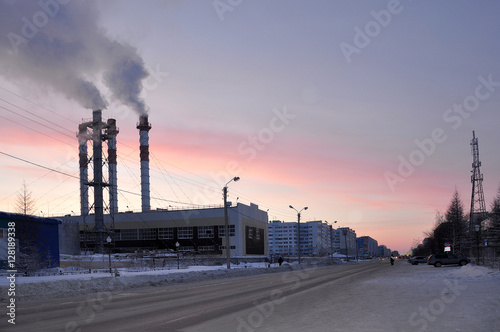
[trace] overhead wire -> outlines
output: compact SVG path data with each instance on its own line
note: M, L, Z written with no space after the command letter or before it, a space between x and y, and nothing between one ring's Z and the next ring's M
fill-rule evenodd
M199 188L203 188L204 192L211 192L215 194L221 189L213 185L213 180L169 163L163 161L157 158L155 154L151 154L156 164L152 171L160 173L161 179L168 183L177 200L169 200L162 197L155 197L153 199L168 202L177 202L189 205L195 205L190 197L181 187L175 178L191 186ZM119 157L125 168L138 187L136 176L127 164L126 160L139 164L129 156L138 150L137 148L131 147L121 141L120 145L130 148L132 150L127 155ZM0 86L1 89L21 99L45 110L64 119L75 123L75 121L58 113L40 105L28 99ZM36 120L27 117L12 110L0 106L3 109L14 114L51 130L74 140L74 136L71 136ZM35 114L0 97L2 101L52 125L71 133L69 129ZM240 197L246 198L250 201L278 212L277 214L288 217L290 213L286 212L280 208L273 207L261 203L256 199L244 194L239 194L236 190ZM71 143L69 143L5 117L1 116L0 117L28 129L70 146L75 146ZM178 195L165 175L165 172L186 198L190 202L182 202ZM174 175L165 168L164 164L182 171L190 175L189 178L178 174ZM130 191L119 189L121 195L126 199L123 193L139 195ZM42 166L32 162L26 161L36 166ZM159 192L153 189L158 196L162 196ZM79 177L72 175L73 179ZM21 160L23 158L14 157ZM53 169L45 168L51 171ZM195 180L200 179L201 181ZM59 173L64 174L64 172Z

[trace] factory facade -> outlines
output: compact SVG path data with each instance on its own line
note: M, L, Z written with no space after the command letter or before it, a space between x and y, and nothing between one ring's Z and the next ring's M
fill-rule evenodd
M191 209L162 209L145 212L126 212L114 214L114 222L109 214L104 215L104 223L109 239L106 243L114 252L131 252L148 250L152 251L161 250L174 251L178 250L185 253L226 256L226 245L224 207L220 206ZM231 257L266 256L267 252L267 212L261 210L254 204L247 205L240 203L233 206L228 203L228 213ZM93 250L96 244L93 230L95 229L93 214L85 218L81 216L67 216L62 219L67 222L77 222L80 226L80 243L82 250L88 249Z

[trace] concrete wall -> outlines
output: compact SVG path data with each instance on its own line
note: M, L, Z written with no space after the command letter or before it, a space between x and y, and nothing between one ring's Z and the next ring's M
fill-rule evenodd
M74 221L62 221L59 225L59 248L60 254L73 255L80 255L80 243L79 226L78 222Z

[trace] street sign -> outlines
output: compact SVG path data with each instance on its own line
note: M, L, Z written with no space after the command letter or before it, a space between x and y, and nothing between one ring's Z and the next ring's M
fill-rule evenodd
M448 243L443 244L446 246L444 247L451 247L451 245L452 244Z
M451 247L445 247L444 250L446 252L451 251Z

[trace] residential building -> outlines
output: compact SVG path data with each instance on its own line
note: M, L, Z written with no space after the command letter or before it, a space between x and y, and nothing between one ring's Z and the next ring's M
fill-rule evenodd
M323 221L320 220L316 221L309 221L300 223L301 251L301 256L325 256L332 252L332 247L331 226ZM298 233L297 222L285 222L278 220L274 220L268 224L268 239L269 255L273 257L280 256L298 256Z
M377 256L384 257L389 257L391 254L391 250L384 245L380 245L379 248L379 255Z
M356 238L356 234L355 230L351 229L348 227L340 227L333 231L333 251L342 255L347 255L350 257L356 257L357 251Z
M376 240L368 236L363 236L358 238L357 242L358 246L358 257L360 258L379 257L378 243Z

